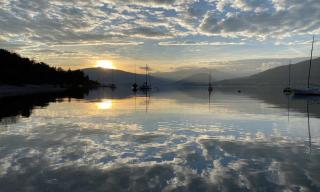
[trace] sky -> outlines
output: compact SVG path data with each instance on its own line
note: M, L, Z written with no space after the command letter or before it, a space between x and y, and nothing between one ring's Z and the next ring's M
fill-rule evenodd
M98 60L110 60L118 69L133 71L135 66L143 66L148 63L154 71L169 71L186 67L206 67L233 72L250 70L261 71L279 65L287 64L289 59L298 60L309 57L312 38L312 34L316 35L316 40L320 40L320 0L314 0L151 0L0 0L0 47L14 51L24 56L36 59L58 67L75 69L91 67L95 66ZM314 56L320 56L320 46L316 43Z

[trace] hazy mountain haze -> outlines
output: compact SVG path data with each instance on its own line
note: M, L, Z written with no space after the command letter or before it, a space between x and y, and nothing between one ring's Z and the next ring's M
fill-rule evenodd
M288 86L289 65L285 65L270 69L265 71L248 77L232 79L218 82L218 84L225 85L263 85L284 86ZM307 83L309 66L309 59L301 62L291 65L291 83L292 87L306 87ZM312 61L311 76L310 81L311 85L318 86L320 85L320 58L317 58Z
M135 79L135 74L133 73L115 69L114 70L110 69L96 68L89 68L81 70L85 73L85 74L89 76L90 79L93 80L97 81L103 84L109 84L113 82L119 85L125 85L130 86L134 83ZM164 84L168 83L168 80L156 77L150 76L150 79L151 83L155 85ZM145 78L145 74L136 74L137 83L141 85L141 84L145 82L146 76ZM112 78L113 75L113 80Z
M212 74L212 81L220 85L262 85L285 86L288 84L288 74L289 66L280 64L282 65L280 66L265 70L265 71L244 77L240 75L237 78L237 74L233 74L220 71L214 69L202 68L188 68L170 72L159 72L150 74L151 81L156 84L179 85L207 85L209 80L209 74ZM291 79L292 86L302 87L306 85L309 65L309 60L305 60L291 65ZM112 69L94 68L88 68L82 70L85 74L89 76L91 80L95 80L105 84L112 82ZM114 82L118 84L126 84L131 85L134 81L135 76L134 73L118 70L113 70L113 74ZM320 85L320 58L317 58L312 61L311 80L311 84ZM145 80L145 74L137 74L136 76L138 84L142 84Z

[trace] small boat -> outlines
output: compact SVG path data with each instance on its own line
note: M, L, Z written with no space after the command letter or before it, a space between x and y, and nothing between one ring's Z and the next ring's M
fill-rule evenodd
M150 91L152 89L149 76L148 73L148 69L149 69L147 65L146 64L146 68L145 66L146 70L145 81L142 86L141 85L139 89L142 91Z
M133 85L132 83L132 91L136 92L138 89L138 84L134 83Z
M133 92L136 92L138 90L138 86L136 78L136 65L135 68L135 81L132 85L132 87L131 87Z
M109 86L110 88L114 90L115 88L116 90L116 85L113 83L112 82Z
M293 91L291 87L291 61L289 65L288 68L289 66L288 73L288 87L286 87L283 89L283 93L287 95L290 95L292 92Z
M286 95L290 95L293 91L290 87L287 87L283 89L283 93Z
M307 88L303 89L295 89L293 90L296 95L320 95L320 88Z
M144 85L140 86L140 90L144 91L148 91L152 89L147 83L143 83L143 84Z
M305 96L312 95L320 95L320 88L311 88L310 85L310 78L311 74L312 60L313 55L314 41L314 35L313 37L312 45L311 49L311 53L309 65L308 75L307 88L299 89L295 89L293 90L295 95L301 95Z

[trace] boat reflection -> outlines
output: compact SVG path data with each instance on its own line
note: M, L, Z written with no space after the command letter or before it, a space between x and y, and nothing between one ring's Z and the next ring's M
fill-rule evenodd
M289 95L287 95L287 100L288 98L287 105L287 109L288 123L289 126L290 122L290 102L292 98L295 99L301 99L305 100L306 104L306 108L307 124L308 137L306 141L308 146L307 152L308 150L310 154L311 153L312 147L312 140L310 124L310 106L311 98L313 102L318 101L320 98L316 97L292 97Z
M309 100L305 101L307 102L306 106L307 112L307 120L308 134L309 138L308 136L309 149L310 154L311 153L312 145L311 133L310 126L310 120L309 105Z
M213 91L208 91L208 99L209 113L211 110L211 96Z
M150 91L146 91L145 94L145 110L146 114L148 111L151 99L151 92Z

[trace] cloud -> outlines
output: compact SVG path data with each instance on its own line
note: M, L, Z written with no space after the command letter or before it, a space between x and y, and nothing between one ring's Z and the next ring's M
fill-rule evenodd
M146 70L151 71L154 70L148 66L144 67L139 67L139 69L144 70L148 69Z
M204 46L209 45L213 46L250 45L254 40L258 44L269 40L278 45L282 45L287 42L307 41L310 34L320 34L320 4L318 0L310 0L306 3L298 0L269 0L265 1L251 0L166 0L57 0L11 0L1 1L0 14L0 47L27 52L27 48L32 47L47 49L58 49L63 46L71 49L80 49L84 52L100 46L118 46L124 49L128 44L130 47L139 46L143 47L130 51L126 50L121 53L118 49L108 50L108 54L126 54L131 60L139 55L151 55L150 52L158 52L151 49L158 49L160 46L148 47L152 42L161 46ZM183 54L188 54L185 50L177 50ZM34 57L32 54L27 56Z
M201 42L189 41L168 41L166 42L159 42L159 45L164 46L220 46L237 45L243 45L246 43L242 42L211 42L205 41Z
M108 2L113 3L120 3L134 5L138 5L148 7L148 6L155 7L172 8L173 8L174 4L180 1L178 0L108 0Z
M90 41L86 42L82 42L78 43L72 42L66 42L55 44L51 44L50 47L61 47L84 46L99 46L106 45L121 46L125 45L126 46L130 46L143 45L144 43L145 42L129 41L115 41L105 42L101 41L95 42Z
M207 35L253 37L277 37L286 36L290 33L300 35L319 31L320 25L319 20L320 14L317 10L320 6L318 0L311 0L307 3L299 1L266 1L240 0L232 1L228 0L216 1L203 0L195 2L191 1L167 0L138 0L134 1L114 0L88 1L59 1L53 0L45 2L37 0L31 1L20 0L7 2L3 4L0 15L1 33L21 35L27 40L43 42L84 41L94 41L112 38L116 38L128 41L131 38L159 39L166 38L173 38L187 35ZM169 10L160 6L173 8ZM304 18L302 23L301 18L302 12Z
M164 27L155 28L145 27L136 27L138 28L134 28L127 31L125 33L129 35L144 38L153 38L157 39L166 38L172 37L172 34Z
M320 17L320 13L317 11L320 7L319 1L315 0L311 0L307 3L300 1L283 1L280 9L280 5L274 2L276 4L268 3L262 3L263 1L258 1L239 0L235 1L224 1L223 5L219 5L221 9L223 6L223 11L227 11L226 6L239 10L238 14L233 14L228 17L222 17L218 14L210 12L209 11L199 27L199 30L204 33L214 35L229 36L252 37L260 37L264 38L271 37L282 37L296 34L299 35L311 33L320 27L319 19ZM303 23L301 19L303 12ZM286 9L283 7L289 7Z
M139 19L147 21L152 21L156 19L163 22L161 26L174 27L174 24L165 18L170 13L172 18L181 17L189 24L194 25L199 21L190 19L189 16L202 17L207 13L203 19L199 28L199 33L210 34L218 34L223 35L223 33L246 35L244 34L285 34L293 28L294 32L301 33L308 31L312 31L319 28L319 12L316 11L320 6L318 0L311 0L307 3L299 1L265 1L243 0L229 1L231 0L213 1L216 5L216 10L223 12L225 14L219 14L209 9L210 1L202 1L191 3L189 1L165 0L157 0L149 1L145 0L127 1L122 0L106 1L72 1L74 5L66 1L58 1L52 0L48 2L40 1L27 1L22 0L6 3L3 7L0 14L1 20L1 31L6 32L19 33L32 32L39 36L48 36L48 32L53 33L51 36L63 38L78 37L79 39L86 38L87 34L105 35L109 33L109 30L116 31L120 34L127 31L120 28L124 24L131 26L133 31L127 35L136 35L141 33L141 37L154 37L158 35L164 36L163 31L147 26L143 26L143 22L135 23L134 20ZM165 13L168 11L163 9L161 14L153 18L153 12L157 11L152 9L152 5L165 5L176 6L171 12ZM148 7L143 11L139 9L139 5ZM304 22L300 22L301 18L301 13L304 13ZM137 7L129 7L134 4ZM183 25L181 20L181 23L175 23ZM82 34L78 32L81 30Z

